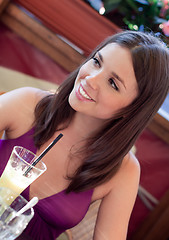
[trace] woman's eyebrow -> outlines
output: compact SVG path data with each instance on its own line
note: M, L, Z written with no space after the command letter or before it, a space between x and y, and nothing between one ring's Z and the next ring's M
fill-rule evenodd
M112 74L116 79L122 83L125 89L126 89L126 87L123 79L122 79L114 72L112 72ZM101 61L103 62L103 58L100 52L98 50L98 55Z

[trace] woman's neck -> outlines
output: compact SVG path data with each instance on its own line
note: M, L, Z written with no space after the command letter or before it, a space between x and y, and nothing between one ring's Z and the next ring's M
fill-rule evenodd
M75 113L75 114L69 126L76 135L77 133L79 137L84 138L88 137L89 136L93 133L101 128L105 122L104 120L95 118L85 115L81 113Z

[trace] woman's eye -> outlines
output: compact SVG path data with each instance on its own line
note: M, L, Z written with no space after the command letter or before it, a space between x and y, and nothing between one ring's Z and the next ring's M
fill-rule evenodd
M100 67L101 65L99 60L97 59L99 58L93 57L93 60L94 64Z
M111 77L109 80L109 82L113 88L117 91L120 89L118 88L115 82Z

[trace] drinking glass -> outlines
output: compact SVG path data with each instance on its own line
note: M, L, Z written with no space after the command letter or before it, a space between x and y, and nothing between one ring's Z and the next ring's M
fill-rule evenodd
M7 240L12 240L16 238L21 234L28 224L34 215L34 211L33 208L29 208L29 209L18 216L16 215L18 211L28 203L26 199L25 199L20 195L14 198L12 197L17 195L10 189L2 187L0 187L0 239Z
M47 170L46 165L41 161L39 161L35 167L31 165L34 161L37 156L35 154L28 150L24 148L19 146L14 146L13 150L6 166L4 170L0 179L0 187L4 187L12 189L16 194L16 196L17 196L23 191L36 179L43 173Z

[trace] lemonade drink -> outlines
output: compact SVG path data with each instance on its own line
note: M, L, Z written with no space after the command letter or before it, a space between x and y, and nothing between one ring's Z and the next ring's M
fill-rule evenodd
M13 190L18 195L28 187L39 175L32 171L31 172L31 173L26 174L29 176L24 176L24 172L25 172L27 168L22 168L22 165L15 167L12 166L12 161L10 158L3 173L0 179L0 187L5 187Z
M46 166L42 161L37 164L37 165L32 167L31 163L35 160L36 156L35 154L26 149L22 147L15 146L13 150L6 166L0 179L0 187L4 187L8 188L12 190L16 193L16 197L23 191L37 178L46 170ZM28 168L31 169L26 175L24 174Z

